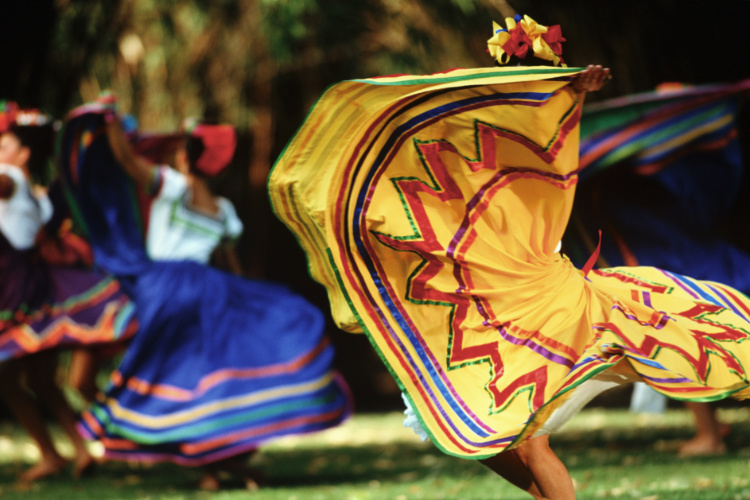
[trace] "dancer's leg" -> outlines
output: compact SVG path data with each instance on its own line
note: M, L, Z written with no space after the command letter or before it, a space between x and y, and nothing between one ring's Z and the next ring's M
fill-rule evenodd
M29 482L59 473L66 466L67 462L56 450L36 400L23 384L24 376L28 371L28 364L33 364L33 355L22 358L5 362L2 371L3 382L0 386L0 394L13 414L25 429L39 449L41 457L40 461L21 475L20 480Z
M527 492L537 499L562 500L575 500L575 492L572 480L564 465L549 447L549 435L541 435L530 439L513 449L482 461L487 466L513 484Z
M487 459L481 460L483 464L515 486L527 492L535 498L540 499L544 498L541 492L535 483L530 473L518 456L515 450L508 450Z
M566 467L549 446L549 435L535 436L516 448L520 459L526 466L537 486L545 498L559 500L575 499L575 492L573 482Z
M85 441L78 432L76 427L77 419L76 415L68 403L56 380L58 361L58 353L53 351L47 351L34 356L33 364L30 368L28 380L30 389L36 394L39 401L43 402L51 411L64 431L71 441L75 451L73 477L78 477L91 470L95 464L95 460L88 451Z
M91 403L95 399L98 389L96 385L96 378L99 368L99 361L96 351L90 349L82 348L71 351L70 366L68 372L68 382L72 387L78 391L87 403Z
M723 440L724 434L728 430L728 426L722 425L718 420L715 413L715 408L709 403L685 402L685 406L692 412L694 418L696 429L696 436L683 444L680 448L679 453L682 456L692 456L703 455L722 454L726 452L726 447Z

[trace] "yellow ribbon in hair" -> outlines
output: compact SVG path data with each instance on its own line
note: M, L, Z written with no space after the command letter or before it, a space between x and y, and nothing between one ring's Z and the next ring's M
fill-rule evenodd
M488 49L492 57L501 65L507 64L511 56L503 49L503 45L510 39L510 35L509 31L504 29L497 23L493 20L493 37L488 40ZM512 28L515 28L515 21L511 18L506 18L506 24L511 30L511 22L512 24Z

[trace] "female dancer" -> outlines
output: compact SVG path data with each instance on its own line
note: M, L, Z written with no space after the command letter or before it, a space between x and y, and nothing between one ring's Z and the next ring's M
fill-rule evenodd
M35 111L20 111L7 105L4 118L8 127L0 133L0 290L0 370L3 378L0 393L10 409L38 446L41 456L40 462L22 474L21 481L33 481L59 472L68 464L54 446L38 405L45 404L72 442L74 448L73 473L76 478L94 466L94 462L76 428L76 416L67 403L56 381L58 358L57 348L88 346L124 340L135 332L136 326L130 302L114 280L98 273L48 265L36 244L44 224L53 216L53 206L43 189L32 185L32 179L43 172L52 145L53 131L47 118Z
M275 211L297 235L308 254L312 275L327 287L335 319L343 329L364 331L394 374L424 430L438 447L449 454L477 459L536 498L572 499L576 496L568 471L549 448L548 436L602 389L639 378L671 398L703 400L748 394L748 342L750 302L733 289L646 267L592 270L593 258L580 270L555 249L568 222L579 172L578 126L584 93L601 88L609 72L598 66L581 69L544 66L457 70L431 75L406 75L342 82L330 88L316 104L274 168L269 185ZM560 27L545 27L527 17L507 20L507 29L497 26L489 48L500 64L533 55L557 64L561 62Z
M175 168L156 166L136 153L123 132L110 104L100 102L72 111L63 130L62 173L84 223L98 264L116 274L135 300L140 330L128 349L105 394L84 416L81 427L86 436L101 440L109 458L172 462L189 466L210 466L201 483L206 489L219 487L214 469L227 466L227 458L240 457L277 436L321 430L341 423L350 413L350 399L346 386L332 368L333 349L324 333L324 319L318 308L281 286L246 279L205 265L216 245L237 236L242 228L230 204L209 192L205 178L225 168L234 153L235 137L232 127L200 125L184 134L174 158ZM243 471L249 484L253 481L250 471Z

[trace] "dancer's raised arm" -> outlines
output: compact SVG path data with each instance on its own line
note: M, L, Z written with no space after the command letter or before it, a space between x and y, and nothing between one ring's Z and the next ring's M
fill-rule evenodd
M121 164L126 173L136 181L140 185L147 186L151 179L153 166L148 160L138 155L128 141L119 119L114 115L107 125L106 130L109 143L116 160Z

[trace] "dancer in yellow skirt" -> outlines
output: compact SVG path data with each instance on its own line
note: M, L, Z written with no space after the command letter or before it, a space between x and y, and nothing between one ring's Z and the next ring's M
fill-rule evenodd
M642 380L671 398L704 401L740 395L749 383L743 366L750 366L750 301L739 292L716 283L701 282L654 268L578 269L556 249L568 222L578 178L579 121L584 92L601 88L609 71L600 67L507 67L455 70L434 75L386 77L347 81L334 85L321 97L273 169L269 187L276 213L297 236L308 256L312 276L326 286L335 320L343 330L365 333L397 380L426 433L443 452L480 461L537 498L574 498L573 484L564 466L548 447L547 436L602 390L625 381ZM507 20L507 30L497 26L489 49L499 62L533 56L561 64L560 30L520 17Z

